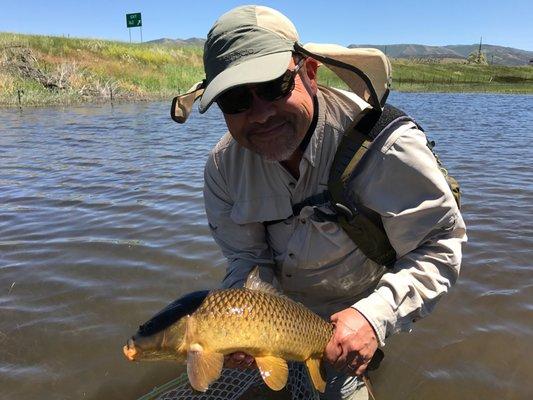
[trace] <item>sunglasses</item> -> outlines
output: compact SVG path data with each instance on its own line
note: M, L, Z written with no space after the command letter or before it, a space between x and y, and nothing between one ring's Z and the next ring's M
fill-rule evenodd
M281 76L273 80L256 84L252 86L255 93L260 99L272 102L283 98L291 93L295 86L295 77L303 65L305 58L301 58L293 70L288 70ZM243 112L247 110L251 107L253 99L252 91L248 85L241 85L228 90L220 95L216 101L222 112L226 114L235 114Z

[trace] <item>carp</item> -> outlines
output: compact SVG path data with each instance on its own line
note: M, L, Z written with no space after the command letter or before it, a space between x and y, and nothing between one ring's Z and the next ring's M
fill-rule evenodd
M285 388L288 376L287 361L297 361L306 363L313 386L320 392L324 392L326 383L321 368L323 352L333 333L333 326L304 306L279 293L273 286L260 280L257 266L249 275L243 288L195 292L176 300L140 327L137 333L129 339L122 350L129 360L173 360L186 362L189 381L194 390L205 392L211 383L218 379L222 371L225 355L237 352L243 352L253 356L262 378L267 386L276 391Z

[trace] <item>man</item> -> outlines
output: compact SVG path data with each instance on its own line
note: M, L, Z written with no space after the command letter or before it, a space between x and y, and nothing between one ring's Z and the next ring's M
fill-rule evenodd
M301 46L294 26L285 16L267 7L243 5L219 17L208 35L204 51L205 80L188 98L172 108L185 119L194 100L201 95L200 112L204 112L215 101L222 111L229 131L214 148L206 164L204 196L207 216L212 233L229 262L222 287L241 287L251 269L259 264L263 280L275 279L284 292L334 323L335 332L325 351L328 382L325 399L366 398L359 379L378 347L385 345L385 338L398 331L409 331L413 322L431 311L438 300L457 279L461 258L461 244L466 240L464 224L451 192L422 133L413 122L398 122L375 138L356 175L349 181L347 198L378 215L397 257L390 269L369 259L336 223L320 217L332 213L328 204L303 206L296 215L292 207L327 188L330 169L343 133L358 122L364 111L380 109L387 95L391 72L389 62L379 51L346 49L338 46ZM317 85L318 58L337 73L355 93ZM254 359L240 353L228 358L227 365L235 367L250 365ZM342 69L346 63L357 66L350 71Z

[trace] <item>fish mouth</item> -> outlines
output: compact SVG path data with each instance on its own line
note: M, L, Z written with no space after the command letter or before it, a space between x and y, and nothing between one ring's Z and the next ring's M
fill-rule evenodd
M123 348L123 352L126 358L130 361L134 361L139 357L140 351L135 345L135 342L133 337L128 340L126 345Z

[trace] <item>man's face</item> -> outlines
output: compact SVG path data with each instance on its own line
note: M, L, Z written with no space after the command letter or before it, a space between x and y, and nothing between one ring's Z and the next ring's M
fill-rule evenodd
M293 91L284 98L274 101L268 101L260 99L253 89L253 85L249 85L254 98L248 110L235 114L224 114L227 126L234 139L242 146L260 155L270 161L281 161L288 160L293 154L303 139L313 119L313 99L317 89L316 80L317 62L313 59L307 57L302 68L295 77L295 86ZM296 63L292 60L287 69L293 70Z

